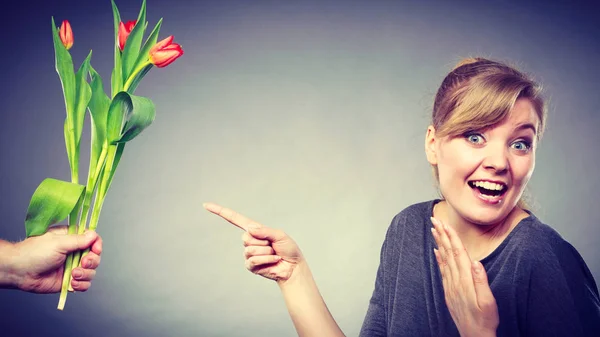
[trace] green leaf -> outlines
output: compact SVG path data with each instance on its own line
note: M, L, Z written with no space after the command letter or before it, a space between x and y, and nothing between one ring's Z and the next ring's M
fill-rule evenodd
M125 83L131 74L133 70L139 54L146 23L146 0L143 0L142 6L139 13L136 24L127 39L122 56L122 68L123 82Z
M127 142L133 139L138 135L154 121L155 117L155 107L152 101L147 98L139 96L130 95L133 105L133 110L126 117L126 122L122 131L121 137L118 141L119 143L123 142Z
M154 65L152 64L148 64L150 65L145 66L136 76L130 85L128 89L129 94L130 93L134 93L137 87L145 75L151 70Z
M76 143L76 151L79 152L79 145L83 128L85 113L92 95L92 92L87 80L92 53L91 50L87 57L81 65L76 74L76 103L73 117L74 123L74 132Z
M149 54L148 56L150 50L157 42L158 35L162 24L162 17L156 25L147 39L138 56L137 60L133 69L135 69L140 66L144 63L149 59Z
M115 46L118 51L118 36L119 26L121 21L120 14L118 8L115 3L114 0L111 0L111 2L113 13L114 22L115 42Z
M76 81L72 59L70 54L61 42L57 28L53 16L51 20L52 25L53 41L55 52L55 67L60 79L62 85L65 102L66 112L66 116L64 129L65 139L65 144L72 175L76 175L78 168L78 159L77 161L75 138L71 135L74 131L74 121L76 93Z
M71 55L61 42L58 31L52 16L52 22L53 40L55 52L55 67L62 84L67 114L69 116L72 112L74 108L76 88L74 69Z
M121 131L123 127L124 121L124 116L128 114L133 108L133 104L127 92L121 91L114 96L109 107L107 121L107 140L109 145L113 144L120 139L121 135Z
M135 96L123 91L118 93L113 99L109 108L107 128L107 137L109 144L115 144L129 141L134 138L153 122L155 115L155 107L152 101L146 97Z
M73 132L70 131L69 120L70 119L66 118L64 124L64 134L67 154L70 167L72 176L75 174L75 170L78 162L75 157L75 146L73 138Z
M121 63L121 58L120 51L117 51L118 54L115 57L115 66L112 72L111 77L111 82L112 88L111 93L111 97L113 97L119 92L123 90L123 85Z
M110 170L110 174L108 178L107 187L106 185L106 190L107 192L112 183L116 170L117 167L119 163L126 144L127 143L118 143L116 148L114 160L112 165L112 169Z
M95 173L97 165L103 163L98 163L99 158L106 141L107 123L108 110L110 105L110 99L106 94L103 87L102 79L95 69L90 65L91 86L92 94L89 104L89 108L91 119L91 132L92 136L90 161L88 177L88 182L91 179L97 179Z
M121 56L121 52L119 48L118 39L119 23L120 25L121 20L118 8L117 7L113 0L111 0L114 20L115 43L114 48L114 68L112 72L111 79L111 97L114 97L118 92L122 91L123 84L122 73Z
M45 233L50 225L54 224L63 220L71 213L77 211L76 206L82 201L80 201L84 193L85 187L81 185L58 180L51 178L46 178L38 187L33 195L28 208L25 221L26 237L41 235Z

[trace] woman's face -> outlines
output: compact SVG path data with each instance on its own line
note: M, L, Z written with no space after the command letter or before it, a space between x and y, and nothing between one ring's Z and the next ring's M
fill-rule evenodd
M533 172L535 163L536 133L539 119L532 103L526 97L517 100L508 117L498 124L486 129L471 131L461 136L436 138L434 129L430 126L427 136L426 146L428 161L438 167L440 189L451 210L467 221L484 225L495 224L505 219L515 206L520 198Z

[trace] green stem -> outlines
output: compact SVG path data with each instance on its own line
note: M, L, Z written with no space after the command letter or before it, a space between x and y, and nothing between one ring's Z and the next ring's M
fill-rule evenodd
M88 181L86 188L86 192L83 203L82 214L78 230L78 234L83 234L87 226L87 222L90 208L91 200L96 189L97 182L106 162L106 159L108 151L107 146L103 146L102 151L97 162L95 171ZM74 253L72 265L72 269L77 268L79 265L82 251L78 251Z
M59 310L63 310L65 305L69 287L71 279L71 271L73 255L72 253L67 256L65 261L65 265L63 275L61 290L58 307ZM76 211L69 216L68 235L76 234L76 228L79 212Z
M144 63L140 64L140 66L135 69L129 77L126 82L123 88L123 91L128 91L128 90L136 76L147 66L151 64L151 63L149 60Z
M68 292L68 290L70 283L71 273L71 269L66 266L71 266L73 257L72 254L69 254L66 259L65 264L66 268L64 273L63 278L60 296L59 301L59 303L57 307L59 310L63 310L65 305Z
M110 181L109 181L111 174L114 169L113 166L117 148L118 145L109 145L105 166L103 171L102 178L98 187L98 191L94 203L92 213L89 225L89 230L95 231L97 227L99 218L104 201L108 188ZM88 247L81 256L81 260L89 253L90 249Z

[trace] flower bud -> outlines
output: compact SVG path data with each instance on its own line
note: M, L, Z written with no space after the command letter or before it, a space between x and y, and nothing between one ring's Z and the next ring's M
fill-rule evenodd
M160 68L165 67L173 62L178 58L183 55L184 52L179 44L173 42L173 36L170 36L157 43L150 49L149 54L149 59L151 63Z
M69 50L72 46L74 42L73 34L71 26L68 20L63 20L63 21L59 29L59 36L61 41L67 50Z
M136 20L131 20L126 23L120 22L119 27L118 34L118 38L119 48L122 52L124 49L125 43L127 39L134 27L136 23Z

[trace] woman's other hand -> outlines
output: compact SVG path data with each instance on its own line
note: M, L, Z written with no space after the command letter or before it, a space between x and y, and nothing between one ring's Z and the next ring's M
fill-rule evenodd
M434 218L431 218L433 225L432 232L439 250L433 249L441 272L446 304L461 336L495 336L499 321L497 304L489 285L486 272L482 264L477 261L472 261L456 232L449 226Z

